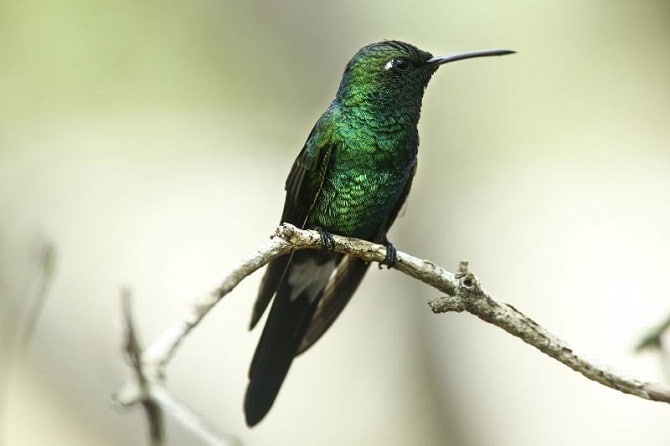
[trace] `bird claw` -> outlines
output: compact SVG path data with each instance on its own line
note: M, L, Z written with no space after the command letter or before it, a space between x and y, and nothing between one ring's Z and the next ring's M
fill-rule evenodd
M325 251L331 251L335 249L335 242L333 236L328 232L322 228L318 227L315 229L318 231L320 238L321 249Z
M385 257L383 261L378 264L380 270L385 264L389 270L394 267L398 260L397 255L397 251L394 245L387 241L386 246L386 253Z

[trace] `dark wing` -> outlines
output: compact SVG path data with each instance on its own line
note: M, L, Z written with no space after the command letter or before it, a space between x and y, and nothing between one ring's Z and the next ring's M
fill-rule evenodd
M251 326L255 325L274 296L274 300L249 369L249 381L245 395L244 409L247 425L252 426L259 422L270 409L284 380L318 303L318 298L342 256L336 253L303 250L281 256L270 263L262 281L252 317ZM328 129L324 122L327 117L322 117L315 126L293 165L286 182L286 197L282 220L300 227L305 226L323 187L334 147L330 142L330 134L323 131Z
M304 352L316 342L334 322L346 305L362 280L370 264L357 257L346 255L339 264L336 271L324 289L315 312L299 347L298 354ZM376 242L386 242L386 233L395 220L403 206L409 192L416 169L416 160L411 167L412 171L406 185L395 206L378 229Z
M329 141L328 135L320 131L317 139L317 130L324 117L322 117L313 127L307 140L292 167L285 184L286 196L281 222L288 222L303 229L323 185L333 148ZM270 262L261 283L258 295L253 310L250 329L255 326L265 310L278 287L293 254L287 254Z

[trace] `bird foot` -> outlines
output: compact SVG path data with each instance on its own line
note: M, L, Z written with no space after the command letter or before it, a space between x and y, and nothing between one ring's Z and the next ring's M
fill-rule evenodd
M322 250L327 251L331 251L335 249L335 242L333 236L328 232L321 227L317 227L316 230L319 233L321 246Z
M383 261L378 264L380 270L385 264L389 270L396 264L398 260L397 255L397 251L394 245L387 241L386 244L386 253L385 257Z

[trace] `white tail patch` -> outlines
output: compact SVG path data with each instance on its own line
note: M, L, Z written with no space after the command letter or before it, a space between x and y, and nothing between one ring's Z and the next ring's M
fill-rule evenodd
M317 297L328 281L332 273L336 266L336 260L333 259L324 263L317 261L322 259L307 258L306 260L300 263L292 264L289 268L287 280L292 289L289 298L292 302L299 296L304 293L306 294L310 303Z

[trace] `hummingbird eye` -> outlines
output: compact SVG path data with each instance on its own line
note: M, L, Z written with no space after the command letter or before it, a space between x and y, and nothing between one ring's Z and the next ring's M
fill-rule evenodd
M387 71L392 69L399 72L403 72L407 70L407 68L408 70L410 65L408 61L402 58L394 58L387 63L384 68Z

